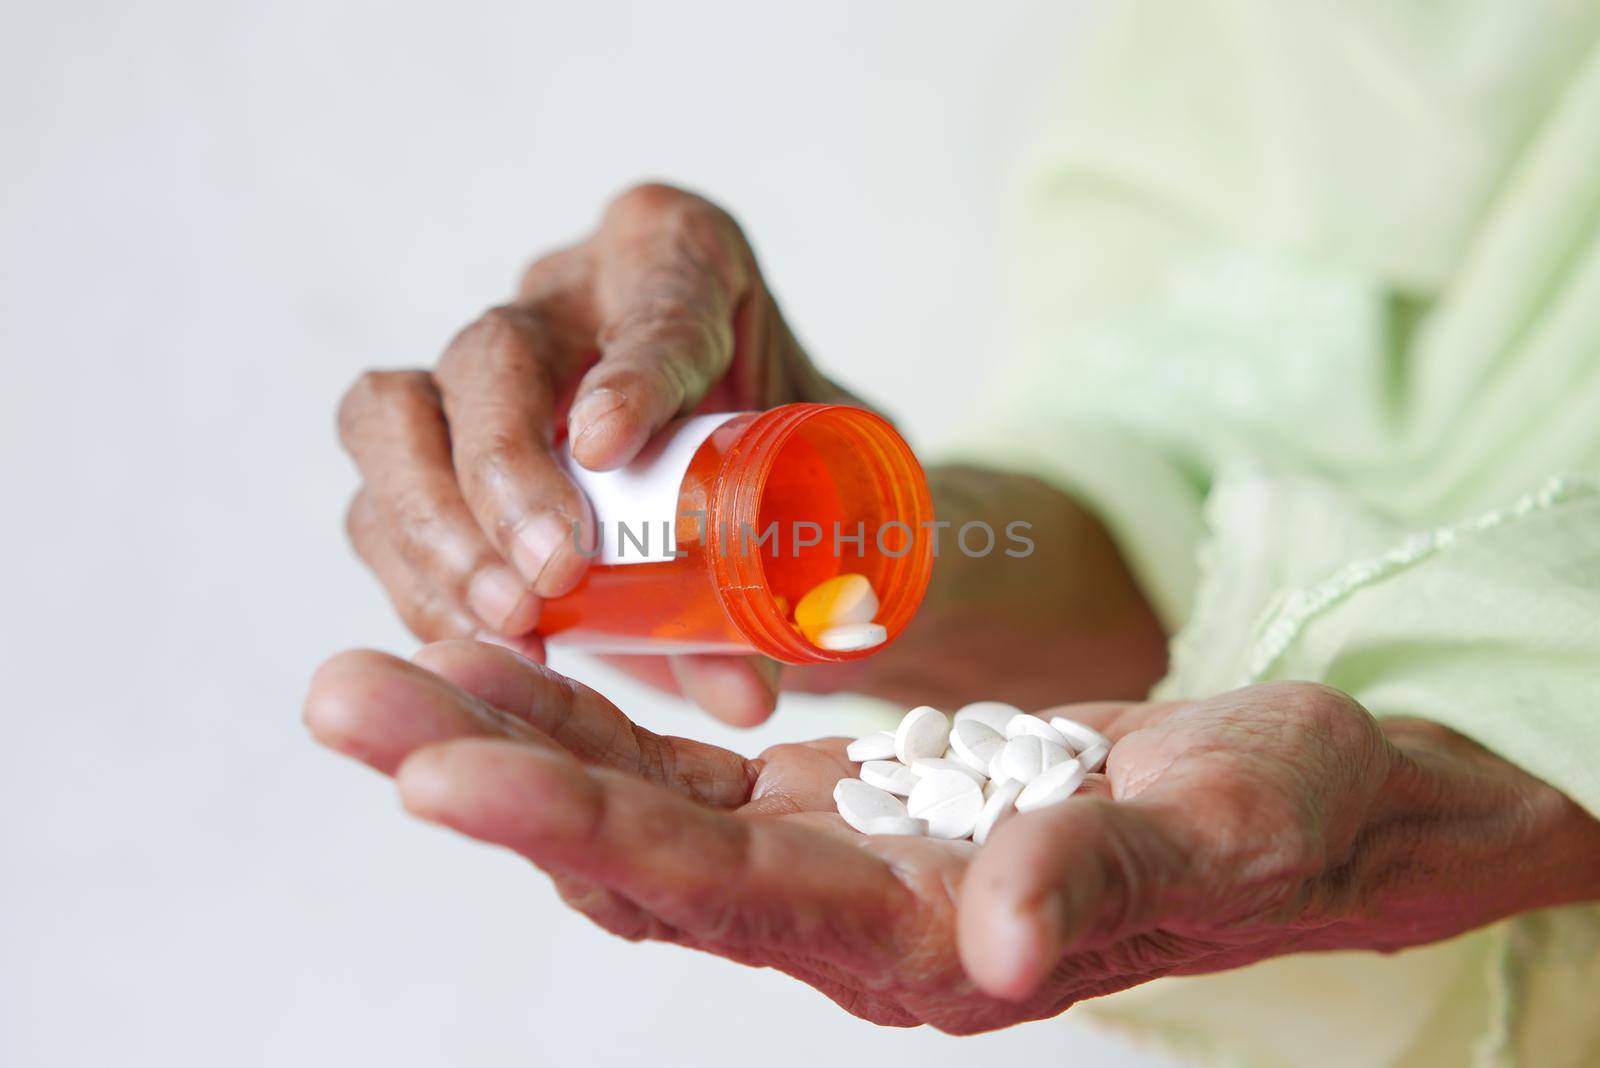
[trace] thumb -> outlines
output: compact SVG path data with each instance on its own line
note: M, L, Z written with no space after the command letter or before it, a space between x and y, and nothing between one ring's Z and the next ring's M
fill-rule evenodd
M1045 979L1065 952L1099 947L1154 926L1177 907L1189 866L1189 852L1148 804L1081 795L1045 809L1015 815L997 829L970 865L960 888L957 924L958 948L963 965L976 986L991 996L1016 1001L1026 999Z

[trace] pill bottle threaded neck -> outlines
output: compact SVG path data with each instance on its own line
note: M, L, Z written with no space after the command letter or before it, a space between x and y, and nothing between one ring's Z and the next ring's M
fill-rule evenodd
M706 565L728 617L760 653L790 664L846 662L867 656L874 650L834 651L816 647L795 629L784 606L782 588L800 571L809 583L823 573L862 572L870 578L881 602L878 617L890 642L904 630L921 602L931 576L933 507L926 478L913 452L887 420L864 409L844 405L796 404L779 407L753 417L723 457L707 502ZM821 541L803 554L775 516L788 525L816 524ZM742 534L777 527L775 543L754 549Z

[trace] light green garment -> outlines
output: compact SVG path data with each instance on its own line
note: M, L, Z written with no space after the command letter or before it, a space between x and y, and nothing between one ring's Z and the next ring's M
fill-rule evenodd
M1179 631L1162 695L1205 695L1266 679L1319 679L1349 692L1377 715L1431 717L1479 741L1600 812L1600 6L1594 3L1194 0L1108 5L1071 66L1064 105L1028 174L1019 221L1027 298L1025 353L962 456L1035 472L1082 497L1107 521L1160 612ZM1549 910L1439 945L1390 956L1350 953L1289 957L1214 977L1163 980L1086 1006L1088 1011L1217 1064L1251 1065L1600 1064L1600 908Z

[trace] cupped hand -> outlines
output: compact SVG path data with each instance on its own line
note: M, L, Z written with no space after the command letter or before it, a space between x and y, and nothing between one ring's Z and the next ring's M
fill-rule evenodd
M599 694L505 651L479 642L446 642L423 649L413 664L370 651L341 654L319 668L306 704L306 720L320 741L395 776L404 805L416 815L517 852L551 875L566 901L614 934L680 943L746 964L779 968L868 1020L967 1033L1052 1015L1076 1002L1167 974L1211 971L1298 949L1335 946L1362 908L1354 859L1404 759L1360 706L1335 690L1300 684L1261 685L1199 702L1077 705L1056 711L1096 725L1114 741L1105 776L1059 806L1011 817L980 850L969 842L857 835L833 811L832 786L856 772L837 738L773 747L756 759L638 727ZM1420 926L1392 935L1397 945L1441 936Z
M363 477L346 517L349 535L412 631L425 641L481 634L539 660L543 650L535 631L542 601L573 590L588 565L578 546L593 544L594 520L589 505L557 460L558 429L564 425L575 461L597 471L623 466L667 422L690 411L759 409L794 401L853 401L815 368L785 323L740 228L726 212L697 196L662 185L642 185L613 200L595 232L573 247L545 256L528 269L514 301L491 309L455 337L434 370L368 371L349 389L339 409L340 436ZM775 701L775 670L737 658L675 658L661 679L725 719L744 724L765 718Z

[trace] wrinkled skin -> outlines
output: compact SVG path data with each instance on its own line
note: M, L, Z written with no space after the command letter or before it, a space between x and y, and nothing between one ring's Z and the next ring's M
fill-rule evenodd
M458 333L432 369L368 370L347 391L339 410L339 434L362 480L347 514L347 534L410 629L424 641L476 636L542 661L542 602L572 590L589 564L567 532L577 523L583 546L594 543L590 506L555 455L564 431L576 462L598 471L625 465L671 419L689 412L763 409L799 401L862 404L817 368L789 329L742 229L724 209L684 190L646 183L616 197L581 242L536 259L512 300L488 310ZM899 642L852 665L816 665L784 673L786 688L824 692L850 691L957 704L982 697L1037 702L1142 694L1163 672L1167 638L1099 521L1062 493L1017 473L946 465L928 471L938 515L953 524L1029 522L1040 547L1023 568L999 553L975 560L944 552L917 620ZM611 657L618 666L736 726L758 724L773 712L779 687L779 665L765 657L715 654Z
M538 665L541 602L574 588L586 564L552 529L593 523L588 504L554 458L563 427L578 462L600 471L626 463L670 418L694 410L763 408L790 401L854 401L812 364L785 323L743 232L724 210L681 190L646 184L614 199L590 236L532 265L515 297L463 329L432 370L369 371L345 395L339 430L363 477L347 518L351 538L414 633L438 642L410 663L369 651L340 654L318 670L305 711L321 741L394 776L411 812L520 853L551 876L568 902L617 935L672 941L795 976L867 1020L968 1033L1052 1015L1079 1000L1167 974L1208 972L1303 949L1395 949L1448 936L1533 907L1600 898L1600 823L1548 785L1436 724L1373 717L1342 693L1309 684L1268 684L1191 702L1073 705L1069 712L1114 739L1106 771L1064 804L1009 819L985 845L856 835L832 811L833 784L854 771L838 738L774 747L756 759L640 729L599 695ZM1033 707L1064 700L1142 694L1165 673L1166 635L1101 522L1057 489L1016 472L947 466L929 471L939 516L951 522L1029 520L1040 549L1025 568L945 554L915 624L891 646L852 665L789 669L785 686L916 703L1002 698ZM627 657L628 670L734 724L758 723L776 706L778 666L757 656Z
M339 406L339 433L363 480L348 509L346 528L356 551L375 572L408 628L425 641L477 635L542 660L542 641L536 631L544 600L573 590L589 565L578 546L594 544L594 519L589 504L556 457L563 431L577 462L598 472L623 466L670 420L693 411L742 411L801 401L860 404L811 363L780 314L743 232L726 212L693 193L646 183L615 197L592 233L573 246L543 255L528 268L513 300L489 309L455 335L433 369L368 370L350 387ZM665 688L683 694L730 723L749 725L769 716L776 701L778 665L760 658L708 655L628 660L620 665Z
M855 773L839 738L776 746L754 760L705 744L646 732L595 692L500 648L467 640L425 647L412 664L374 651L342 653L319 668L306 704L306 721L320 741L395 777L403 803L413 814L516 851L551 875L565 900L614 934L680 943L750 965L775 967L815 987L850 1012L876 1022L970 1033L1055 1014L1077 1001L1166 974L1207 972L1302 948L1348 944L1362 911L1359 846L1384 834L1384 799L1409 764L1362 708L1336 690L1301 684L1262 685L1194 703L1076 705L1063 712L1100 728L1115 742L1105 772L1064 804L1009 818L983 846L919 838L866 838L845 826L830 801L835 781ZM1464 917L1452 914L1364 938L1368 944L1409 945L1459 930Z

